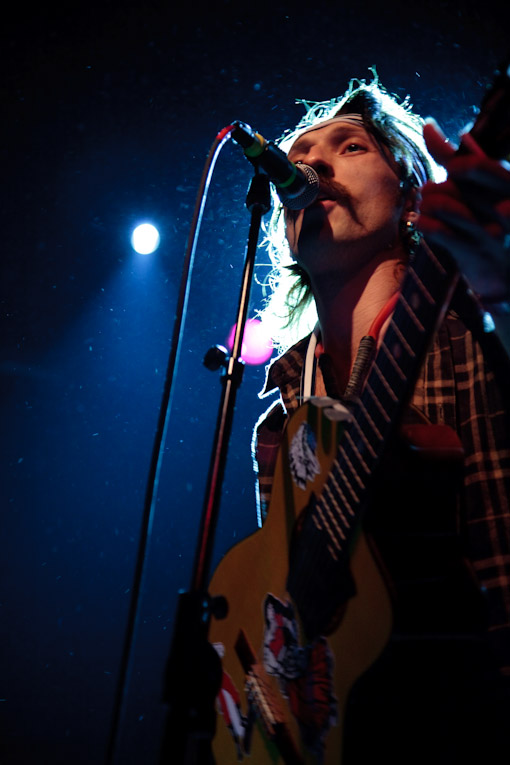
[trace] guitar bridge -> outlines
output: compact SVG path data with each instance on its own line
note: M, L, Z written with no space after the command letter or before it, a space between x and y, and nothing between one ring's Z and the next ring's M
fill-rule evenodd
M277 734L278 726L285 726L285 720L283 715L277 704L276 700L272 691L263 676L264 669L259 664L254 664L247 674L246 679L245 687L249 703L254 705L256 708L267 735L273 741Z
M246 674L245 688L247 696L249 709L255 710L269 739L277 748L281 757L286 765L304 765L304 761L297 749L287 722L276 695L268 682L264 668L259 662L245 632L241 628L235 645L235 649Z

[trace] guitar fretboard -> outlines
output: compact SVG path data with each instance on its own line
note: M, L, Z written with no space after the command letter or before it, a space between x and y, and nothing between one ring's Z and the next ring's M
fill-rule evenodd
M438 258L423 242L410 266L394 313L371 369L362 395L353 410L353 421L347 425L338 449L338 455L315 509L317 521L329 519L327 527L330 531L330 548L339 552L345 548L353 528L359 522L370 478L381 458L392 431L412 390L433 332L442 318L456 278L457 271L452 260L447 257Z
M432 335L442 320L458 278L458 271L452 258L444 252L439 259L423 241L411 261L392 319L381 343L361 395L352 408L353 418L345 426L334 462L320 495L311 506L303 530L306 544L300 544L294 554L289 575L289 591L302 613L318 611L317 591L309 574L314 569L323 582L327 576L338 582L338 570L345 572L347 556L354 534L358 531L366 504L370 480L383 455L398 419L411 394Z

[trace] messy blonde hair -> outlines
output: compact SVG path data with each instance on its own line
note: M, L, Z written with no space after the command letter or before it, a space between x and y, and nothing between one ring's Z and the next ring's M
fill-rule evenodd
M376 72L372 69L373 79L368 85L364 80L351 80L348 89L342 96L321 102L297 101L305 106L306 113L294 130L285 132L278 142L281 149L287 152L302 132L311 127L341 114L356 113L361 115L364 127L382 148L390 151L398 166L403 194L422 185L429 179L439 180L444 178L444 172L429 155L423 139L423 119L413 112L407 97L401 104L380 85ZM285 235L285 223L282 204L273 191L274 204L272 216L265 229L265 243L273 268L264 283L271 291L259 316L267 324L275 345L281 352L312 330L317 320L314 301L309 280L305 271L294 262ZM408 238L407 247L410 253L415 240Z

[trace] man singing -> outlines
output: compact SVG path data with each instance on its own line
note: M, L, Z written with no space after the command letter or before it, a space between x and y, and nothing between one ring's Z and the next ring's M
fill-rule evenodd
M385 649L371 668L354 684L346 710L340 710L344 732L342 765L372 762L375 755L389 757L393 763L503 763L510 741L510 420L507 356L494 332L487 332L487 314L509 299L510 174L504 164L488 159L469 135L464 139L465 153L457 154L432 121L424 125L406 103L400 105L375 80L369 83L354 81L343 97L310 106L302 122L279 143L292 162L313 166L320 179L318 199L299 212L277 205L268 230L269 250L275 267L272 277L273 293L262 315L265 321L280 319L279 342L284 353L269 368L264 396L279 390L281 396L260 419L255 432L254 454L258 469L260 525L269 513L277 452L290 417L306 398L328 396L349 406L364 393L376 351L382 347L409 269L420 249L448 248L464 274L455 285L438 326L430 329L430 342L411 385L407 402L376 469L363 524L394 603L394 632ZM392 331L407 342L398 325ZM441 457L446 442L452 446Z

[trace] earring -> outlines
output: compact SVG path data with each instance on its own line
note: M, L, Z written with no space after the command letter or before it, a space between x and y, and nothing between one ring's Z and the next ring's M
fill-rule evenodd
M412 254L416 245L419 243L419 234L416 228L413 220L400 220L400 232L402 240L409 253Z
M405 236L413 235L415 233L415 229L414 222L408 219L402 219L400 222L400 230L402 235Z

